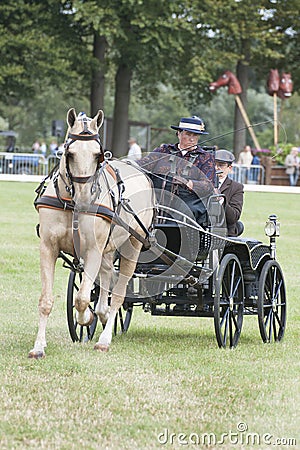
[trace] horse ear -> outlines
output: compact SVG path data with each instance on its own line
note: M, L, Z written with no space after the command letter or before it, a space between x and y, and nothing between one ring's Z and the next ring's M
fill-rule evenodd
M96 115L93 119L93 122L94 120L97 128L98 129L102 126L104 119L104 112L102 110L98 110L97 114Z
M68 125L72 128L73 127L76 120L76 112L74 108L73 108L69 109L69 110L67 114L67 121Z

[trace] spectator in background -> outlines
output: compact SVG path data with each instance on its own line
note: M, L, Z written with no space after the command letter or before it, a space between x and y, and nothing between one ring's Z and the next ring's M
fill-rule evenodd
M142 155L141 147L138 145L136 139L133 137L132 137L128 140L129 146L128 154L127 155L128 159L134 160L138 160L141 159Z
M46 141L42 141L42 142L40 146L40 150L43 156L46 156L47 150L47 146L45 142Z
M286 174L289 175L290 181L290 186L296 186L298 181L299 175L300 160L299 155L298 148L296 147L292 147L289 155L286 156L285 160Z
M33 143L32 148L33 153L39 153L40 149L40 144L38 140L37 140Z
M257 184L259 176L260 169L257 167L251 167L250 170L250 180L256 184ZM260 159L257 154L257 150L253 148L252 152L252 156L253 156L251 164L253 166L259 166L260 164Z
M56 156L56 151L57 153L58 147L57 143L54 139L50 144L49 148L50 150L50 154L54 156Z
M252 155L251 148L249 145L245 145L243 149L240 153L239 156L237 164L241 166L240 170L241 176L239 181L244 184L245 183L246 183L249 177L250 173L250 168L252 161L253 157Z

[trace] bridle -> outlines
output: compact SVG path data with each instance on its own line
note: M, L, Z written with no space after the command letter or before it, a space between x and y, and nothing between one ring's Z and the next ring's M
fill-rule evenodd
M74 183L84 184L87 183L91 183L91 195L95 194L100 188L98 181L100 174L104 168L103 164L104 158L104 153L99 134L97 133L95 134L88 129L88 121L86 117L82 119L84 127L83 131L78 134L68 133L68 139L64 145L65 149L65 168L66 176L70 182L68 183L64 179L61 173L59 175L63 180L67 191L73 199L75 193ZM70 162L69 164L70 154L69 149L72 144L77 141L91 141L94 140L99 144L99 152L97 156L97 163L95 171L93 175L85 176L74 176L70 169Z

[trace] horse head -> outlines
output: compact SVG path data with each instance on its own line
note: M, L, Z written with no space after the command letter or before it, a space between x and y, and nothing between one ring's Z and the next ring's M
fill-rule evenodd
M242 89L240 84L237 78L233 73L229 71L225 71L216 81L209 84L209 90L214 91L221 87L226 86L228 86L228 94L232 94L236 95L241 93Z
M269 95L273 96L275 92L276 93L277 93L279 88L279 73L277 69L271 69L269 73L269 76L267 82L267 91Z
M278 96L280 98L284 100L284 99L288 98L292 95L293 87L293 82L290 73L287 73L283 72L280 77L279 83Z
M97 194L97 190L99 170L104 159L104 155L98 131L103 124L104 114L102 110L98 111L94 118L87 117L85 113L79 113L77 116L74 107L67 112L68 134L64 154L61 163L60 172L64 173L70 185L70 192L76 205L80 209L85 209L94 201Z

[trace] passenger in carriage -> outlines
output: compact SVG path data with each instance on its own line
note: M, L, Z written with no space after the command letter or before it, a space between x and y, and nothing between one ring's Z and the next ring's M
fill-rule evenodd
M244 229L243 223L239 220L242 210L244 198L244 185L229 178L229 175L232 170L232 164L235 159L234 155L229 151L224 149L216 150L215 157L215 163L218 176L219 184L218 188L220 193L224 195L225 199L225 214L228 232L228 236L235 237L241 235Z
M145 157L138 161L138 164L147 171L151 172L154 185L154 187L161 190L173 190L187 205L192 212L197 222L204 225L207 221L207 213L204 200L214 193L215 171L215 162L213 153L203 149L198 143L199 136L208 134L205 130L205 125L201 118L195 116L187 118L181 118L178 126L171 126L176 132L178 142L174 144L163 144L155 149Z

